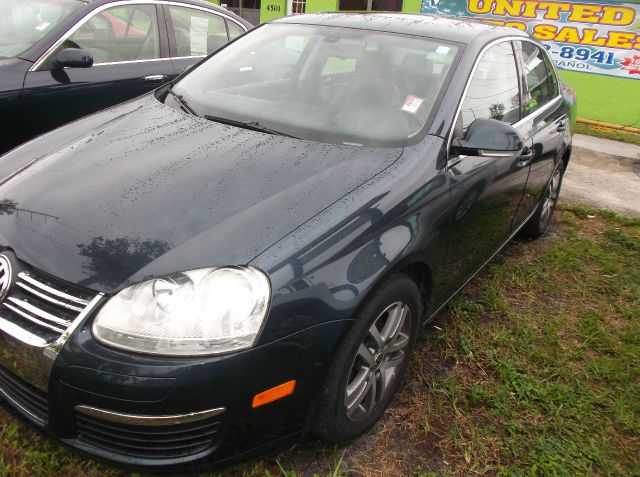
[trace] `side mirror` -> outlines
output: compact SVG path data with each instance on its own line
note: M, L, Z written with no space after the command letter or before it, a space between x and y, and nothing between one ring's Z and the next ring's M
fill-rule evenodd
M452 142L452 153L456 155L492 156L505 155L511 155L523 149L524 145L524 140L518 131L513 127L507 123L492 119L481 118L476 120L469 126L463 139L457 139Z
M58 53L53 63L53 68L63 68L67 67L78 68L87 68L93 66L93 58L90 52L86 50L77 48L65 48Z

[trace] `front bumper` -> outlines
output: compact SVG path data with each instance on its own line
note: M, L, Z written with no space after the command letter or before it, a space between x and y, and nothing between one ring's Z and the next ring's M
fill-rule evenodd
M253 349L216 357L182 358L153 357L126 353L99 345L91 335L88 319L68 340L52 365L47 391L37 389L7 370L8 366L0 355L0 397L34 425L71 447L98 459L129 467L171 471L197 468L227 461L263 448L302 431L315 398L318 393L333 351L350 321L344 320L325 323ZM293 379L297 382L293 395L255 409L251 406L253 395ZM115 419L106 418L105 411L119 417ZM196 420L183 417L197 415ZM119 419L127 415L134 419Z

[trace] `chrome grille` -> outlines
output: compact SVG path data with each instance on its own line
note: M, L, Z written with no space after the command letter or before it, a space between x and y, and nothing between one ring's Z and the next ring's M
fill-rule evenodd
M89 305L95 294L53 279L33 270L23 270L16 276L16 282L0 306L0 319L8 321L42 340L42 345L54 342L70 327L73 322Z

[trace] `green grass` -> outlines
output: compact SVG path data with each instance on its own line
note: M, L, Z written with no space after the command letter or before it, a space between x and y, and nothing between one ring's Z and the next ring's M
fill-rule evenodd
M640 97L640 80L615 77L561 70L560 75L565 82L575 89L577 96L578 117L602 121L625 126L640 127L640 101L636 100Z
M428 328L418 343L404 387L376 427L348 447L339 448L311 439L208 475L221 477L404 476L461 476L472 475L525 476L640 475L640 220L577 206L560 209L552 233L537 241L516 240L507 247ZM0 411L0 475L32 476L95 475L114 476L126 474L80 457L39 436L10 415Z
M576 123L575 133L584 134L628 143L640 145L640 134L628 132L582 123Z
M564 211L561 218L560 238L535 243L517 242L474 284L452 304L443 332L437 335L439 352L456 362L447 380L440 376L434 378L434 389L445 389L450 402L448 429L456 428L455 437L443 438L439 446L449 454L465 460L457 471L509 475L637 475L640 466L640 221L620 218L612 214L575 207Z

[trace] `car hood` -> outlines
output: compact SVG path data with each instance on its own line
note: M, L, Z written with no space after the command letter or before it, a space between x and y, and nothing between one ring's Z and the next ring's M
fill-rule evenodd
M24 156L29 150L19 149L0 160L3 172L14 160L22 169L6 177L0 186L0 246L12 248L18 257L36 268L68 281L104 292L110 292L142 279L200 267L244 264L328 206L393 163L402 153L402 149L370 149L352 146L326 144L261 133L215 123L174 110L148 95L130 103L126 112L116 117L109 110L76 123L79 135L62 146L29 162ZM98 123L87 131L82 121ZM47 136L49 142L54 142L57 131ZM68 126L64 128L65 140L70 135ZM103 125L98 116L106 116Z
M19 96L18 92L22 89L25 75L32 63L18 58L4 58L0 57L0 109L5 107L18 100ZM0 132L0 144L2 141L2 132Z
M20 63L31 63L19 58L8 58L0 56L0 69L3 69L8 68Z

